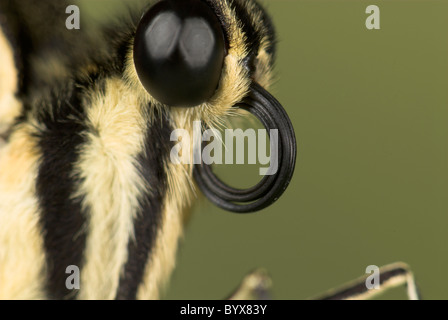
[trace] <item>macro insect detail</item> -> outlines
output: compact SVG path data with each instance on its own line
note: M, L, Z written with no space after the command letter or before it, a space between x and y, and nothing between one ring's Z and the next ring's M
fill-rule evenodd
M294 131L286 113L278 101L268 93L275 54L275 34L270 18L256 1L234 0L179 0L147 1L144 7L130 9L129 15L120 22L93 30L84 27L70 31L65 28L65 1L47 1L12 0L0 2L0 126L2 137L0 153L0 297L14 299L157 299L174 266L178 242L195 196L194 182L213 203L227 210L241 213L258 211L275 202L286 189L294 170L296 151ZM279 169L276 174L264 177L255 187L245 190L231 188L219 180L208 165L173 164L169 157L172 145L169 134L179 127L192 133L194 121L201 121L205 127L215 128L239 107L256 115L266 128L279 130L278 155ZM80 271L80 290L69 290L66 286L67 266L78 266Z
M141 1L143 5L132 6L120 21L95 28L91 26L69 29L65 28L67 1L0 0L0 163L0 299L158 299L174 268L178 244L199 189L213 203L223 209L237 213L257 212L271 205L282 196L293 176L297 150L294 129L284 108L269 92L276 53L276 39L272 20L256 0L181 0ZM176 163L169 158L175 142L169 138L176 129L183 129L190 138L195 136L195 124L202 123L202 131L221 127L224 119L242 109L257 117L269 132L278 132L278 143L269 151L276 164L275 173L264 175L256 185L247 189L237 189L226 184L214 174L210 164L194 161L195 149L187 154L191 161ZM368 298L390 287L407 284L409 298L419 299L413 275L406 264L399 263L379 268L381 291L368 290L364 276L346 286L323 295L318 299L349 299ZM257 271L246 277L229 299L266 298L270 280L263 272ZM80 276L73 288L66 285L67 270L79 270ZM189 138L180 141L183 151L196 142ZM200 144L196 148L203 149L208 146Z

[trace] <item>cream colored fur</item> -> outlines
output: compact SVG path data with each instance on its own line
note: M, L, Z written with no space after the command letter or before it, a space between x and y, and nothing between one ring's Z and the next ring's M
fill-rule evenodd
M146 124L135 95L126 88L120 79L109 79L106 84L105 95L93 97L93 102L88 110L88 124L98 132L87 135L88 142L81 154L80 159L76 166L78 172L83 181L76 194L84 199L83 204L88 216L87 243L85 254L85 263L81 273L81 289L79 295L79 299L111 299L115 298L121 272L127 259L128 241L133 240L133 221L139 206L138 200L142 197L145 190L151 187L145 184L137 169L138 164L136 158L143 148Z
M8 145L0 151L0 204L0 299L45 299L44 288L46 282L45 275L45 254L39 219L40 215L36 195L35 184L39 159L39 154L33 134L35 129L30 125L23 125L14 132Z
M17 93L18 85L18 75L14 60L14 55L11 47L0 27L0 103L0 135L9 130L14 120L20 113L22 106L20 102L16 99L15 94ZM4 142L0 140L0 149Z

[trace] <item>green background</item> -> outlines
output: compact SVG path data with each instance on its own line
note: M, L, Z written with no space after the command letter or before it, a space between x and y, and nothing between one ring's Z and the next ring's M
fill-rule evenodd
M275 299L305 299L362 275L368 265L382 265L397 261L408 262L415 274L423 297L429 299L448 299L448 249L448 8L448 1L324 1L274 0L264 1L276 25L279 39L278 58L276 66L277 81L272 91L288 112L295 128L298 142L298 158L295 175L285 195L273 206L256 214L240 215L224 212L203 199L197 207L180 248L178 263L165 297L169 299L221 299L227 296L247 273L257 267L265 267L273 277ZM255 169L235 165L218 169L231 182L242 187L253 181ZM366 7L372 4L378 5L381 11L381 30L366 30ZM406 298L405 289L396 289L380 298ZM96 11L107 10L104 0Z

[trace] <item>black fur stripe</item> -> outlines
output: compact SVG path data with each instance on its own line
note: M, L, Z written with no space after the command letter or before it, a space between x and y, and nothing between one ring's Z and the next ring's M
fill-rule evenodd
M268 14L264 8L256 1L254 1L255 5L256 6L259 11L260 9L262 19L261 22L263 24L269 44L266 50L268 54L272 55L275 60L276 52L276 47L277 43L276 32L272 19Z
M245 63L249 71L253 73L255 70L256 57L260 48L263 37L267 37L269 43L266 49L268 54L275 56L276 42L275 31L271 19L263 8L258 2L247 0L229 0L231 6L234 10L237 20L241 23L242 29L246 37L245 42L249 53L245 59ZM255 2L255 10L259 11L262 20L255 23L258 25L254 25L252 17L255 14L248 9L248 2ZM262 25L261 28L258 24Z
M241 23L243 32L246 36L246 44L249 51L249 56L254 56L258 52L260 44L261 39L261 35L256 31L252 23L250 13L247 8L245 4L246 0L231 0L230 2L232 7L235 11L237 19Z
M85 226L85 217L81 210L80 200L72 198L75 188L78 183L77 178L73 176L74 172L74 165L78 158L80 147L85 141L82 134L85 129L84 113L82 109L79 89L73 93L70 89L54 97L48 102L52 107L47 110L39 112L38 121L46 127L39 134L39 143L42 154L36 185L41 211L41 222L44 232L44 243L48 267L47 292L50 299L57 299L76 298L77 291L67 290L65 283L66 279L69 275L65 273L67 266L72 265L82 267L84 250L86 241Z
M149 126L146 136L145 149L140 155L138 159L141 175L150 189L140 201L140 210L134 223L135 241L130 240L128 247L128 260L124 268L124 273L120 280L119 287L116 295L116 299L126 299L124 300L136 299L137 291L143 277L146 265L151 256L151 252L154 246L158 229L161 223L162 203L167 187L167 178L164 164L169 160L169 155L172 145L170 141L170 136L172 129L164 112L161 114L155 110L154 122Z

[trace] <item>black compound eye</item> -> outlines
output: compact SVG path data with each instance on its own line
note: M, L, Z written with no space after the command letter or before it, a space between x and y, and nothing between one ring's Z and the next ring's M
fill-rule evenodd
M142 84L151 95L159 101L170 106L194 106L202 103L211 98L217 88L222 71L225 54L225 42L222 28L215 14L209 6L200 0L165 0L156 4L143 16L136 33L134 45L134 61L138 76Z

